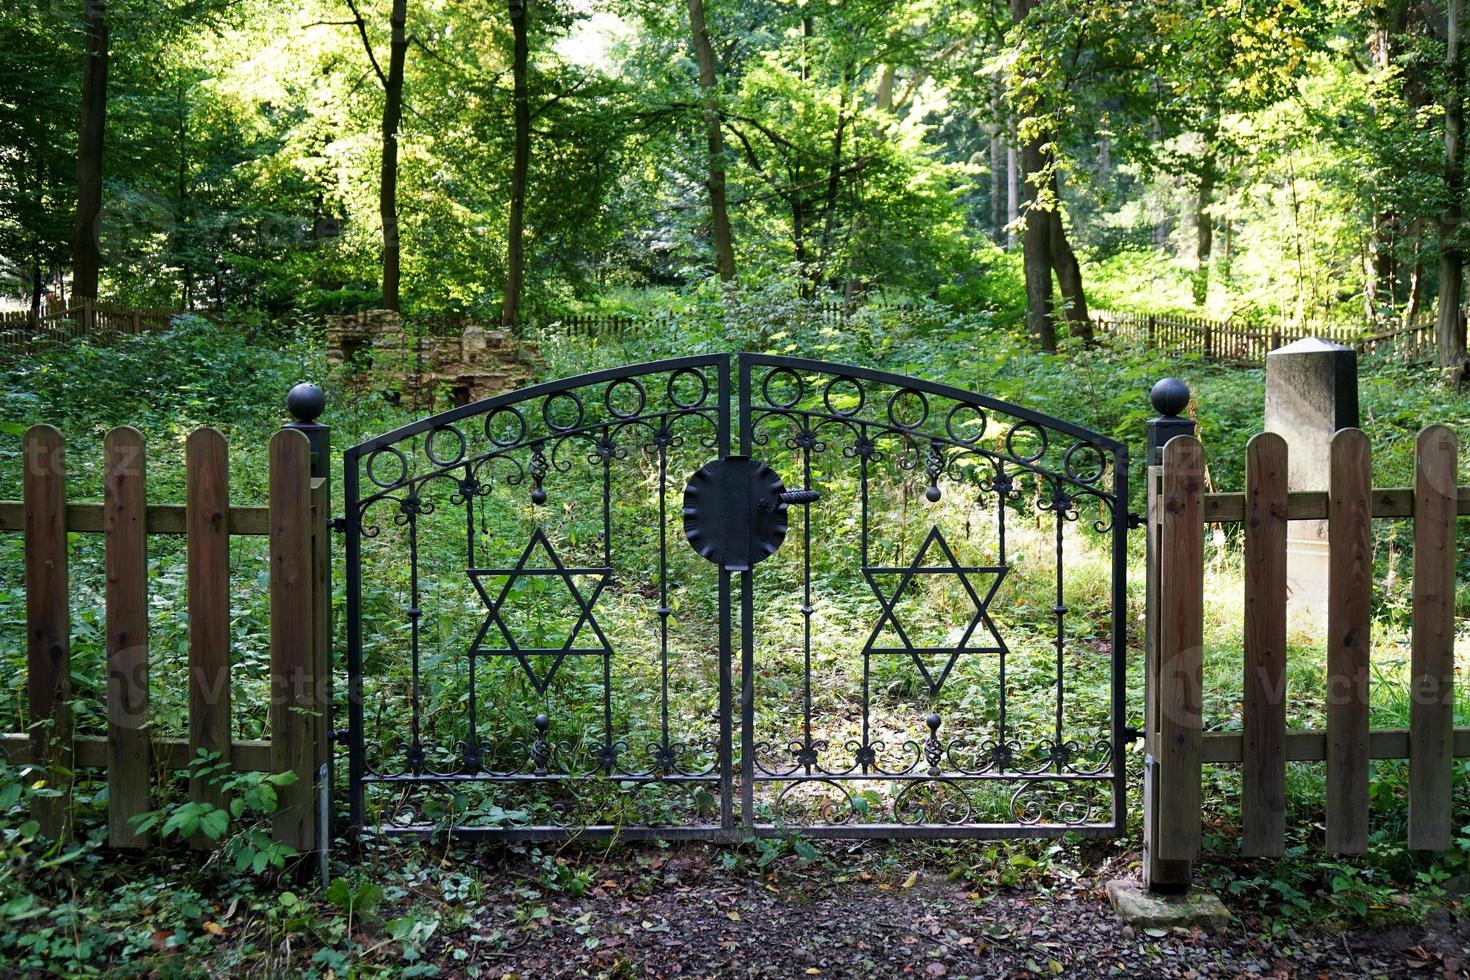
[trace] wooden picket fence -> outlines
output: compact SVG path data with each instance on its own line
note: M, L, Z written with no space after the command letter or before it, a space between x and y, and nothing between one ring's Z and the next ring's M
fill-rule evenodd
M1207 359L1242 365L1263 365L1269 352L1306 337L1316 337L1351 347L1364 354L1390 348L1406 356L1417 356L1435 347L1435 324L1429 320L1372 332L1331 325L1291 325L1262 327L1237 319L1217 320L1200 317L1127 313L1098 309L1093 316L1094 331L1101 336L1116 336L1156 349L1198 354Z
M155 770L189 770L191 799L221 804L217 785L191 765L202 749L241 771L293 772L297 780L281 789L272 828L275 839L304 853L318 847L317 787L328 760L330 606L329 489L327 480L313 477L308 436L288 426L270 440L269 506L231 505L226 442L216 429L198 429L187 440L185 504L147 503L143 438L135 428L114 428L105 439L105 497L102 503L68 503L63 438L54 427L39 424L23 435L24 500L0 502L0 531L24 533L29 731L0 735L0 745L9 763L35 765L60 796L37 796L32 811L46 837L66 840L72 833L71 784L78 767L107 770L110 845L134 849L150 843L132 819L153 808L152 776ZM149 534L187 537L188 684L189 738L153 738L148 731L149 685L147 538ZM230 538L241 534L269 538L270 686L269 741L231 739ZM104 535L107 736L74 736L71 713L67 532L98 533Z
M545 324L544 330L572 337L592 337L621 338L634 336L667 326L675 322L679 316L671 311L628 314L594 314L563 317ZM815 306L815 314L822 323L831 326L840 326L848 323L855 312L865 308L906 315L914 313L920 307L907 303L872 303L856 306L840 302L826 302Z
M121 338L165 329L178 310L159 307L132 307L84 299L67 306L59 305L43 307L40 317L33 317L29 310L0 310L0 352L21 353L83 340L93 344L107 344Z
M1446 426L1432 424L1418 434L1414 488L1373 489L1368 438L1358 429L1339 430L1331 443L1329 492L1287 492L1287 442L1273 432L1256 435L1246 447L1246 487L1243 493L1204 493L1205 450L1192 434L1170 438L1148 475L1149 605L1146 627L1145 877L1150 887L1163 890L1186 886L1202 840L1201 765L1239 763L1242 777L1242 847L1246 856L1280 856L1284 849L1286 762L1325 761L1325 845L1333 853L1361 853L1368 846L1370 759L1409 760L1408 846L1438 851L1450 847L1453 759L1470 755L1470 729L1453 728L1456 540L1457 516L1470 514L1470 487L1457 485L1457 436ZM1410 728L1406 730L1369 730L1373 519L1411 519L1414 527ZM1325 731L1286 730L1287 521L1327 520L1329 563ZM1204 538L1209 524L1241 523L1244 543L1244 621L1242 627L1243 729L1240 733L1205 733L1202 729Z

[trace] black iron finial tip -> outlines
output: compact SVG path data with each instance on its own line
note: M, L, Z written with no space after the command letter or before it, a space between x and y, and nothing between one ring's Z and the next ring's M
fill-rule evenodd
M541 732L545 732L549 726L549 719L546 714L542 713L536 716L534 720L535 727Z
M308 382L302 382L292 387L288 393L286 400L287 411L298 421L304 423L315 422L325 410L325 394L318 385Z
M1150 398L1153 407L1164 417L1179 417L1188 405L1191 395L1188 386L1178 378L1167 377L1158 381L1151 389Z
M936 732L940 726L941 722L941 716L937 713L930 713L925 720L927 725L932 732Z

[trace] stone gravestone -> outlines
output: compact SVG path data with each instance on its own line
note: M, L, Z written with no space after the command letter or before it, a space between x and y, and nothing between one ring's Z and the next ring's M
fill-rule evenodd
M1287 443L1289 460L1288 491L1328 491L1330 442L1337 429L1359 426L1357 355L1354 349L1315 338L1306 338L1268 353L1266 361L1265 430L1280 434ZM1287 579L1292 605L1318 630L1326 629L1329 567L1326 520L1289 522Z

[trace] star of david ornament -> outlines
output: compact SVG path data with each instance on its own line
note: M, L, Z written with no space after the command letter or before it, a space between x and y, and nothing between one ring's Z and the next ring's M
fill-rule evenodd
M1008 570L1008 566L964 566L959 563L938 526L933 525L908 566L864 567L862 571L883 610L864 647L866 654L895 654L910 656L929 687L931 696L937 696L961 654L1006 653L1008 649L988 613L988 608ZM898 610L901 601L920 576L950 576L957 579L974 610L955 643L947 646L918 645L912 641ZM936 672L925 660L935 657L940 666ZM885 632L897 640L885 642Z
M537 528L513 567L468 569L467 573L486 606L487 615L468 652L473 656L510 656L517 660L537 692L544 695L566 657L581 655L611 655L612 650L592 610L612 571L605 567L568 567L561 559L541 529ZM507 620L506 614L515 601L514 588L517 582L527 578L550 578L564 585L576 621L560 647L527 645ZM551 657L550 664L541 672L532 658ZM592 580L592 588L585 594L577 579ZM539 550L544 557L533 565L533 556Z

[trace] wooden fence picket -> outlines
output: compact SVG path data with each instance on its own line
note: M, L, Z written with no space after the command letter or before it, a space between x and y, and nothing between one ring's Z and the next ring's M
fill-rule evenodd
M1285 813L1285 718L1287 510L1288 447L1284 438L1276 433L1259 433L1248 442L1246 453L1244 551L1245 593L1243 707L1243 762L1251 777L1242 784L1243 852L1248 856L1280 856L1284 851Z
M109 843L116 848L146 847L150 835L136 831L133 819L151 810L149 722L149 666L147 586L146 481L144 441L137 429L122 427L113 429L105 438L104 534L107 682L107 760Z
M1203 601L1203 489L1204 455L1200 441L1193 436L1179 435L1165 446L1158 554L1159 590L1156 717L1158 782L1157 859L1191 861L1197 856L1201 837L1201 781Z
M1432 425L1420 431L1416 444L1411 675L1410 764L1408 844L1411 848L1441 850L1450 847L1452 830L1453 743L1457 476L1457 443L1455 433L1444 425Z
M275 840L305 852L316 847L316 819L314 795L316 715L322 707L318 702L314 660L313 589L310 470L310 446L305 435L293 429L281 429L270 441L270 551L271 743L273 770L296 774L295 782L279 791L279 808L272 821Z
M33 797L32 812L44 836L57 841L70 839L72 828L73 725L71 713L69 591L64 450L60 432L49 424L31 427L23 437L27 658L31 760L42 769L47 794Z
M227 446L224 437L215 429L201 428L190 434L186 446L187 599L189 614L189 721L191 758L197 758L200 751L218 753L220 763L232 762L230 622L230 519ZM217 784L193 767L190 774L190 796L193 801L222 805L225 801ZM209 846L203 837L194 840L196 848Z
M1331 441L1328 522L1329 556L1327 683L1326 847L1333 853L1360 853L1366 850L1369 826L1369 667L1372 583L1371 458L1369 441L1363 432L1352 428L1339 430Z

